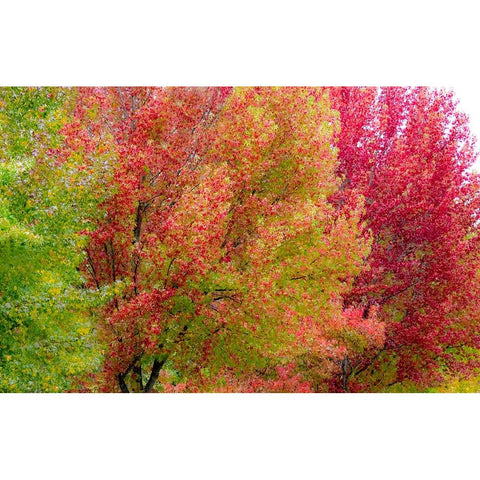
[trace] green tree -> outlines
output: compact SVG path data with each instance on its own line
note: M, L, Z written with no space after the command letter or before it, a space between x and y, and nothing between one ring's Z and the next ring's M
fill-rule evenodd
M60 138L59 131L65 121L72 92L62 89L17 87L0 89L0 310L0 391L43 392L67 390L78 388L76 378L86 372L95 370L96 360L95 342L88 311L93 301L82 286L83 280L77 268L82 259L81 250L84 240L78 233L81 208L72 201L72 190L79 185L68 185L68 170L63 166L58 166L52 153Z

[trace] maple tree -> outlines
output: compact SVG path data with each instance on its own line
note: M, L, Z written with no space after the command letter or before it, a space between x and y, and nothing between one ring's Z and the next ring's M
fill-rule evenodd
M91 275L90 286L116 285L118 292L104 312L103 339L108 346L104 368L104 390L150 391L166 363L193 386L199 381L211 385L230 368L237 374L250 375L292 358L300 362L336 362L346 349L345 331L362 336L365 322L351 322L352 315L342 312L342 298L361 265L369 241L357 229L361 200L348 211L332 208L327 198L337 189L335 152L331 147L337 120L321 90L307 89L170 89L82 89L74 122L64 129L67 147L58 157L66 160L77 154L76 143L81 137L82 161L78 168L96 171L107 163L98 159L98 153L114 158L103 174L111 182L94 230L90 231L85 268Z
M384 347L356 360L349 372L358 383L356 388L384 390L387 386L404 382L420 387L440 381L447 372L467 372L478 366L479 329L478 316L478 257L479 251L477 230L479 206L478 176L469 170L476 157L473 138L469 130L466 116L458 111L452 93L420 87L356 88L331 89L333 103L340 113L342 132L338 140L340 166L338 171L343 177L343 197L348 198L350 191L361 192L366 198L365 219L373 235L372 250L362 274L357 277L353 290L345 299L346 304L362 306L367 317L372 305L379 309L379 317L385 322L387 335ZM341 194L335 201L344 201Z

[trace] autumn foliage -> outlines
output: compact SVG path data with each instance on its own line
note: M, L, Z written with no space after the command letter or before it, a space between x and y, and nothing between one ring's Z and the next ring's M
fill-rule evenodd
M420 88L394 88L372 89L345 88L334 90L332 97L340 113L342 132L338 140L339 154L339 172L343 177L344 192L361 192L366 200L365 218L374 238L371 253L346 300L347 304L362 305L366 314L372 306L377 306L387 334L383 349L373 356L364 357L351 367L353 375L359 369L372 371L371 375L358 376L359 388L383 389L388 384L407 382L425 386L451 372L465 372L477 365L479 341L477 299L479 294L477 276L479 258L478 215L479 211L478 176L468 173L476 155L465 115L458 112L451 93Z
M479 180L470 169L477 156L466 116L458 111L453 93L420 87L356 88L223 88L108 88L59 89L63 100L48 107L58 113L55 133L46 133L41 118L30 127L43 149L29 168L31 192L39 175L60 186L48 222L62 224L71 237L70 275L56 276L63 292L76 292L76 307L89 322L89 343L101 360L84 362L83 372L75 372L68 388L74 391L139 392L301 392L423 390L454 378L461 379L477 375L480 344L479 311ZM6 198L2 215L7 218L14 205ZM26 325L23 342L28 342L30 329ZM39 217L29 228L47 222ZM1 328L19 329L12 321ZM41 150L34 145L25 154Z

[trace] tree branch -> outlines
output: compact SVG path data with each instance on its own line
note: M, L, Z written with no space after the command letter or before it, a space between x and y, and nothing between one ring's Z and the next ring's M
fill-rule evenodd
M125 375L120 373L117 376L121 392L124 393L130 393L128 388L125 382Z
M149 379L143 390L145 393L149 393L152 389L158 378L160 372L167 358L166 356L164 359L160 361L156 358L153 363L152 368Z

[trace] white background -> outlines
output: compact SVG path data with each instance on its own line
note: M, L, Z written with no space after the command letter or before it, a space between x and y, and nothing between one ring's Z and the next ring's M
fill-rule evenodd
M471 1L429 1L374 2L368 1L290 2L211 2L83 1L79 3L18 1L2 6L0 83L4 85L148 85L424 85L454 87L460 96L462 108L471 115L473 131L480 137L480 112L478 90L478 17ZM152 396L90 395L1 395L0 402L2 473L3 478L93 479L142 478L297 479L408 478L471 478L477 471L480 396L472 395L219 395Z
M460 109L469 115L470 123L470 129L479 142L480 138L480 86L478 82L479 76L477 75L470 84L468 82L464 83L460 82L452 87L455 92L457 97L459 100L459 109ZM480 174L480 158L478 158L474 166L474 170ZM477 143L477 151L479 146Z

